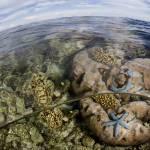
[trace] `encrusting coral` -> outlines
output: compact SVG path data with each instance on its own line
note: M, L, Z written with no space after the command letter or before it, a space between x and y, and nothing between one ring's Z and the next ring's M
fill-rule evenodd
M63 122L63 115L62 111L58 108L54 108L53 110L46 110L40 113L40 117L47 125L50 129L57 128L61 126Z
M39 72L40 73L36 73L32 75L31 84L31 89L33 93L33 95L35 99L36 102L37 100L37 104L40 106L44 106L51 103L54 90L54 83L50 80L48 80L46 76L43 73Z
M113 55L103 49L99 47L96 47L92 48L88 50L89 54L90 57L94 60L103 64L109 65L113 65L117 64L117 58Z
M104 109L113 109L113 110L118 108L120 105L120 103L118 99L112 94L96 94L90 97L96 102L102 105Z

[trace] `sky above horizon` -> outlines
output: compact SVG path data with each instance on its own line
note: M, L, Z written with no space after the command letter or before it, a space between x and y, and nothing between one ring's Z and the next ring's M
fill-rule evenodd
M39 21L64 17L81 16L99 16L120 17L126 17L150 22L150 0L96 0L0 0L0 31L17 26Z

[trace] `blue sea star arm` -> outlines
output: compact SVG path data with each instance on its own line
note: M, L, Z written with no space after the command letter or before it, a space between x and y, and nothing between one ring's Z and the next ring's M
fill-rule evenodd
M116 121L107 121L109 122L104 122L104 126L107 126L105 127L110 126L114 126L116 123Z
M128 115L128 112L126 112L122 114L119 118L122 122Z
M125 122L121 121L119 121L119 124L123 127L127 129L129 129L129 127Z
M110 115L113 120L118 120L118 117L115 116L114 112L111 112Z
M128 114L127 112L123 113L120 117L114 116L116 115L112 112L111 114L110 112L110 115L112 119L112 121L105 122L104 125L105 127L114 126L114 135L115 137L119 135L120 130L120 126L126 129L129 129L129 126L127 125L128 124L123 121L125 117L126 118Z
M116 123L114 130L114 136L117 137L119 135L120 129L119 123Z

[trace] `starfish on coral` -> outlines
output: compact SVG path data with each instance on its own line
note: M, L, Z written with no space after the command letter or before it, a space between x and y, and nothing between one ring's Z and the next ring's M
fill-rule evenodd
M117 117L113 112L111 113L110 114L110 115L112 119L112 121L105 122L104 125L105 127L114 126L114 135L116 138L119 134L120 130L120 126L126 129L129 129L129 126L127 125L128 124L123 121L125 117L126 118L128 114L127 112L123 113L120 117Z

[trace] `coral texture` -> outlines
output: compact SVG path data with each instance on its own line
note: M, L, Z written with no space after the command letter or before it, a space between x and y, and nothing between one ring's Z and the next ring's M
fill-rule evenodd
M148 104L141 101L131 102L119 108L119 110L115 112L115 115L110 115L110 112L106 111L103 108L99 103L95 103L91 98L81 99L81 113L84 119L85 119L88 126L99 139L101 142L101 140L108 144L115 145L136 145L144 143L150 141L150 128L143 125L143 122L145 122L150 119L149 118L149 117L145 119L145 118L149 113L150 107ZM121 115L125 112L125 116ZM112 118L115 121L111 121ZM136 104L136 105L133 104L137 103Z
M41 105L44 106L51 103L54 90L54 84L50 79L49 81L43 73L36 73L38 74L33 74L31 81L31 89L33 93L33 95L35 99L36 102L37 100L37 103L40 107Z

